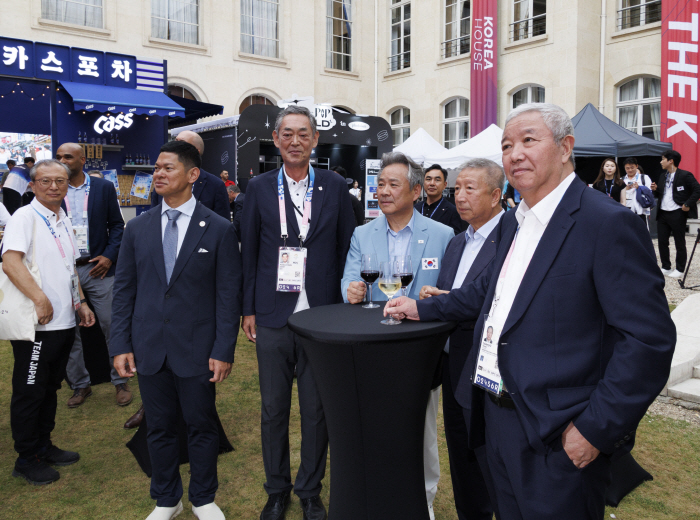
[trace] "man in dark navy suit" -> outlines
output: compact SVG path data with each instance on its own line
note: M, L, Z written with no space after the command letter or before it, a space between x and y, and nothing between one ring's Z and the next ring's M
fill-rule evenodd
M113 315L113 336L109 348L121 376L132 377L138 368L140 389L148 419L147 440L152 467L151 496L158 504L147 520L169 520L182 512L182 484L179 470L178 405L188 429L188 448L191 472L189 496L195 516L201 520L221 520L225 517L213 501L218 485L216 468L219 445L215 399L215 383L223 381L230 374L240 318L241 268L237 237L230 222L218 216L193 197L191 188L199 173L200 155L191 144L174 141L163 145L154 170L154 185L163 203L131 221L124 234L114 288Z
M589 189L574 173L574 130L568 115L556 105L538 103L521 105L508 116L502 138L503 164L509 180L523 197L518 209L503 216L497 228L498 253L487 269L467 287L417 302L404 298L388 302L385 312L428 321L438 319L476 321L474 343L457 385L456 400L469 410L469 442L473 447L485 443L489 470L493 479L500 520L534 518L603 519L605 505L604 496L610 480L610 457L631 450L639 422L668 379L676 338L651 240L645 226L633 213L596 190ZM493 344L480 342L488 325L494 327ZM634 312L629 312L628 301L636 302Z
M281 520L284 516L292 488L301 500L305 520L324 520L327 512L319 497L327 460L328 436L323 411L310 365L301 345L285 323L292 313L312 307L342 302L340 282L355 224L345 182L337 173L312 168L309 163L311 152L318 142L315 118L307 108L291 105L279 113L272 136L280 152L285 166L251 179L246 190L246 201L243 209L242 248L244 275L243 329L250 340L256 343L262 404L261 430L263 459L267 481L264 486L269 498L260 516L261 520ZM294 485L291 480L288 430L292 387L296 367L302 428L301 461ZM295 284L282 283L288 269L280 267L281 248L305 248L306 280L295 279ZM304 251L286 249L291 259ZM290 285L295 285L295 292L284 292Z
M447 171L438 164L434 164L426 169L424 179L424 189L427 195L427 199L416 203L415 207L422 215L442 223L453 229L456 235L466 230L466 226L456 209L455 205L442 196L447 184Z
M75 143L64 143L57 150L56 159L66 165L70 171L68 191L62 205L72 223L81 255L76 261L76 268L85 296L93 307L108 346L110 341L113 285L117 259L124 229L124 222L119 206L115 188L111 182L88 176L83 171L85 160L83 148ZM90 375L86 368L83 353L83 345L79 327L76 327L75 339L66 370L66 377L74 393L66 403L69 408L79 407L92 394ZM127 406L132 400L132 394L127 385L128 379L120 376L112 365L111 380L116 390L116 403L120 406Z
M497 251L496 228L503 214L500 202L505 180L503 169L496 163L487 159L472 159L460 167L460 172L455 183L455 203L461 219L469 224L467 231L456 235L450 242L445 253L436 287L424 286L420 292L420 299L448 293L452 290L467 286L483 272L493 259ZM442 365L443 415L455 504L459 520L491 520L494 511L489 495L484 475L488 476L488 468L485 464L485 454L483 446L474 450L469 447L467 425L463 409L455 399L455 390L472 345L475 324L472 320L461 322L458 328L452 333L444 350Z
M230 220L230 209L226 187L222 179L200 168L200 174L193 187L193 194L196 200L200 202L206 207L210 209L227 220ZM191 131L183 131L177 134L175 140L187 142L196 147L201 157L204 152L204 143L200 135ZM160 204L161 200L156 190L154 190L151 197L151 206L152 208Z

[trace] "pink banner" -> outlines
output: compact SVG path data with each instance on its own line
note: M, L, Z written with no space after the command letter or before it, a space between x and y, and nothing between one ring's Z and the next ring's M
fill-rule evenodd
M681 168L690 171L700 179L700 148L698 142L698 116L700 112L700 104L698 100L698 51L700 4L697 0L663 0L662 5L662 48L661 127L661 141L671 141L673 148L682 155Z
M470 118L471 126L470 137L477 135L492 124L497 124L498 81L497 68L498 53L497 48L498 4L497 0L472 0L471 5L471 110Z

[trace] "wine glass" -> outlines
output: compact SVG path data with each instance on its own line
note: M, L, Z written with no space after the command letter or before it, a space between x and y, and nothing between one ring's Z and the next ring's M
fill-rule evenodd
M369 298L368 303L362 306L364 308L377 308L381 306L372 302L372 286L379 276L379 269L376 255L362 254L361 277L369 287Z
M381 291L390 299L401 289L401 278L394 273L393 262L382 262L380 265L380 269L378 285ZM402 322L390 316L389 318L381 321L382 324L389 325L396 325Z
M393 259L394 275L401 278L401 293L403 296L407 296L406 291L407 288L413 280L413 275L410 255L401 255L399 256L394 256Z

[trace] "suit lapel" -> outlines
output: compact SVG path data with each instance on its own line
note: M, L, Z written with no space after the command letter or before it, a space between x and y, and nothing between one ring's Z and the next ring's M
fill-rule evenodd
M428 227L426 221L428 217L423 217L414 210L414 227L410 247L410 253L414 278L414 280L420 267L423 254L429 238L427 230Z
M164 261L164 257L162 243L161 206L157 206L158 210L149 214L150 220L147 224L148 243L150 244L152 262L153 260L157 272L163 286L167 286Z
M389 256L387 235L387 226L386 219L383 215L375 219L372 224L374 227L372 234L372 242L377 259L377 268L380 268L379 263L391 260L387 257Z
M446 254L443 258L443 264L441 267L437 283L438 288L445 290L450 290L454 282L460 262L466 246L466 239L464 233L459 233L452 241L448 247L449 249L449 256Z
M206 176L206 172L200 169L200 175L194 185L193 192L195 199L199 200L207 181Z
M495 240L495 230L489 234L476 257L465 278L462 287L465 287L480 275L480 274L493 258L496 254L497 248Z
M95 187L91 181L91 183L90 192L88 196L88 222L92 221L93 212L94 204L95 191ZM80 209L81 213L82 211L82 206Z
M177 279L201 238L210 223L209 215L203 212L201 203L197 202L196 206L191 218L181 247L171 274L170 285L172 285ZM161 257L162 255L162 246L161 248Z
M544 279L575 222L570 214L579 209L582 190L587 187L577 178L567 190L551 218L527 268L503 328L502 334L506 333L524 314Z
M314 186L312 194L312 203L310 219L310 227L307 236L307 240L313 233L317 226L321 211L325 192L324 190L325 186L325 176L318 170L314 170L315 172Z

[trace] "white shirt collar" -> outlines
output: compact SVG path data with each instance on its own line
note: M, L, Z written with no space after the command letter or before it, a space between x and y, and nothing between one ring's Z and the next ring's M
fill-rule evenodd
M196 206L196 200L194 196L191 196L189 200L183 204L176 208L171 208L162 198L162 205L161 214L165 213L169 209L175 209L188 216L191 217Z
M573 172L568 176L553 190L541 200L532 208L529 207L523 198L516 212L516 218L521 226L527 213L531 212L537 218L541 225L546 226L554 213L566 191L575 178L575 173Z
M305 178L300 181L297 181L288 176L284 167L283 169L284 175L286 178L289 187L292 188L294 183L300 187L304 187L305 189L308 184L309 178L309 174L306 175Z
M30 205L40 213L44 217L49 220L56 215L56 220L57 222L66 218L66 214L62 208L60 208L58 214L56 214L39 202L36 197L31 200Z
M484 239L490 234L499 222L501 218L505 212L502 209L497 215L491 218L488 222L483 225L475 232L474 229L470 224L467 230L467 234L471 240L473 239L475 234L478 235Z

